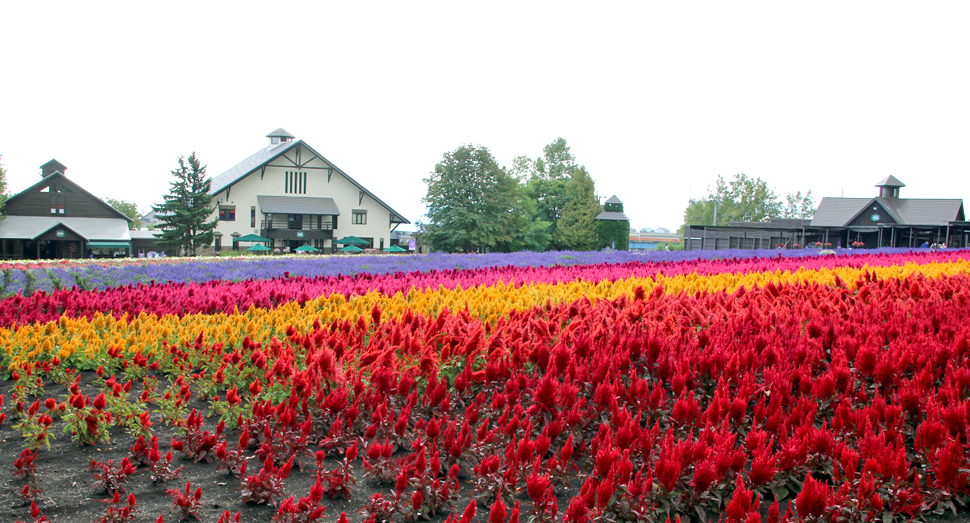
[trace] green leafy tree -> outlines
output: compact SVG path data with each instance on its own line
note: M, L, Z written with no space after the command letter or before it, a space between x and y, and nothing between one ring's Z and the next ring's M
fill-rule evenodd
M523 233L527 228L528 216L523 213L521 188L518 179L499 166L486 147L466 145L445 154L432 173L424 181L427 185L427 194L422 200L428 207L429 224L419 224L423 238L429 241L435 250L477 252L518 250L523 244Z
M177 253L181 251L186 255L196 255L197 249L212 244L217 220L207 221L214 211L209 193L211 181L205 174L205 166L201 166L194 152L186 160L183 156L178 159L178 168L171 172L175 179L171 184L170 194L164 196L164 203L153 207L159 222L158 228L162 230L158 243L162 248Z
M566 198L562 214L555 232L557 243L561 248L571 250L592 250L597 248L597 231L595 218L601 211L598 198L595 193L595 184L584 167L579 167L572 170L571 177L566 189Z
M513 160L512 172L527 180L525 189L528 197L535 202L535 209L532 215L533 224L549 223L550 240L547 248L562 249L571 247L562 243L563 235L558 233L559 223L569 198L568 187L571 182L574 171L580 168L565 139L561 137L543 148L543 155L534 160L521 156Z
M786 197L786 201L782 209L782 216L786 218L790 218L809 219L813 217L815 208L815 203L810 190L803 197L801 192L789 193Z
M132 220L129 223L129 229L136 230L140 228L142 224L140 217L141 215L135 203L129 201L110 198L103 198L103 201L111 206Z
M768 188L767 184L759 178L752 178L742 173L737 175L728 182L719 174L714 191L709 189L707 199L692 199L684 213L684 223L691 225L728 225L730 221L763 222L767 221L772 217L784 217L782 204L773 190ZM715 199L716 203L716 224L714 223Z
M0 220L5 216L5 202L8 197L7 191L6 170L2 163L0 163ZM1 155L0 159L2 159Z

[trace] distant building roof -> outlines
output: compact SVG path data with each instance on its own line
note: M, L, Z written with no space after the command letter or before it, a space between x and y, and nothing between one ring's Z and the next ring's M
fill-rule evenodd
M127 221L131 221L130 218L120 211L99 198L98 198L70 179L61 171L55 171L46 175L36 183L16 194L10 197L6 201L6 205L10 205L14 201L33 191L38 190L43 186L59 181L91 199L95 204L107 209ZM50 162L44 165L50 165ZM56 163L56 160L51 161Z
M263 148L259 150L252 155L221 174L213 178L211 183L210 194L215 195L250 174L263 165L271 161L302 142L299 139L274 146Z
M304 147L342 176L390 212L392 223L411 223L405 218L385 203L375 195L312 148L301 139L296 139L261 149L230 169L212 179L210 192L213 196L226 189L298 145Z
M51 159L51 160L44 164L39 167L42 169L41 177L45 177L55 172L59 172L63 175L66 171L67 167L55 159Z
M905 184L904 184L893 176L890 175L876 184L876 187L905 187Z
M883 207L899 225L944 225L951 221L957 221L963 216L961 199L911 199L889 198L838 198L824 197L819 204L810 225L814 227L845 227L874 202Z
M291 138L295 138L295 137L282 128L278 128L278 129L265 136L268 137L278 137Z
M812 220L810 219L788 218L770 218L768 222L755 222L729 221L729 227L765 228L782 229L795 229L809 226Z
M616 195L612 195L608 200L606 200L605 204L622 204L622 201L619 200Z
M258 195L257 200L261 210L264 213L302 214L317 215L328 215L335 216L341 214L340 213L333 199L320 197L294 197L276 196Z
M595 219L598 220L624 221L629 221L629 219L624 213L620 212L614 212L606 211L599 214Z
M130 237L134 240L139 239L156 239L160 235L162 231L158 230L130 230L129 233Z
M50 230L61 225L73 231L86 240L110 240L127 241L131 239L128 228L128 220L119 218L99 218L40 216L25 216L9 215L0 222L0 238L9 239L35 239Z

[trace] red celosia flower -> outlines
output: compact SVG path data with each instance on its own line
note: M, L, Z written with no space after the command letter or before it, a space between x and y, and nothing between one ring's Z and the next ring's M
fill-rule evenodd
M830 489L825 485L815 480L811 474L808 474L800 492L796 498L796 507L800 518L804 518L809 516L817 518L823 515L827 504L830 493Z
M466 509L464 511L460 523L471 523L475 516L476 512L476 501L472 500Z
M507 508L499 497L494 503L491 508L489 515L489 523L505 523L505 519L507 514Z
M752 494L745 486L740 474L738 474L736 482L736 488L732 497L725 510L729 522L737 523L741 521L747 514L750 510L752 505ZM801 514L801 509L798 513Z

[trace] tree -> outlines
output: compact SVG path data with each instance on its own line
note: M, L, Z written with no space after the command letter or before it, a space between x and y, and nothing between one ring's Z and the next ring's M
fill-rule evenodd
M793 193L789 193L786 197L786 202L782 209L782 216L788 218L809 219L813 217L815 208L814 200L811 194L810 189L803 198L800 191Z
M597 246L597 231L595 218L601 211L598 198L595 193L594 183L584 167L579 167L572 170L571 177L566 189L566 198L562 214L555 233L558 245L565 249L574 250L594 250Z
M4 209L5 205L5 201L8 197L7 191L6 170L2 163L0 163L0 219L2 219L5 215ZM1 155L0 159L2 159Z
M103 198L103 201L111 206L132 220L129 224L129 229L136 230L140 228L142 224L140 217L141 215L135 203L130 201L113 199L114 198Z
M184 156L178 159L178 168L171 172L175 179L171 184L171 193L164 196L164 203L153 208L160 223L158 228L162 230L158 243L163 248L177 253L181 251L186 255L195 255L198 248L209 245L213 242L216 219L207 221L214 211L209 193L211 181L205 174L205 166L201 166L194 152L189 156L187 165Z
M422 234L436 250L473 252L510 251L521 248L528 218L522 211L522 194L519 181L499 166L486 147L466 145L445 154L428 178L424 180L428 187L427 194L422 200L428 207L429 224L420 224Z
M562 243L563 235L557 232L568 198L568 187L571 182L573 173L578 169L586 169L579 166L565 139L561 137L543 148L543 156L532 160L524 156L517 157L513 162L512 172L527 180L525 188L526 195L535 203L535 209L532 215L532 224L548 223L551 240L548 244L548 248L559 249L571 248ZM595 236L595 226L591 229Z
M761 222L767 221L772 217L784 217L782 205L774 191L769 189L766 183L759 178L751 178L742 173L737 175L730 181L725 181L724 177L719 174L714 192L708 189L708 197L704 199L691 199L684 215L684 225L728 225L730 221ZM716 209L717 223L714 223L715 198L717 202ZM812 206L810 195L806 195L809 199L808 206Z

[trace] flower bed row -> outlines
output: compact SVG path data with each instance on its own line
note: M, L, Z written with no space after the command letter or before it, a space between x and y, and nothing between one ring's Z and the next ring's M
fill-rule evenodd
M279 257L126 259L110 260L80 260L0 262L4 277L0 282L0 297L32 293L37 290L48 292L54 288L93 290L139 284L204 282L216 280L233 281L268 279L279 277L285 272L295 276L342 276L358 274L389 274L461 269L484 269L509 266L521 267L564 266L638 261L650 263L667 263L687 260L777 257L816 257L819 251L722 250L718 251L633 252L629 251L514 253L467 254L455 255L439 253L419 256L287 256ZM878 253L906 252L906 249L881 249L867 252Z
M172 423L180 433L170 446L177 457L221 466L240 486L239 504L278 503L278 521L313 521L326 497L357 496L356 476L385 490L364 502L359 520L406 521L449 514L470 522L479 506L491 521L664 521L669 517L758 521L828 521L901 520L967 503L970 462L970 328L965 319L970 290L967 262L937 255L824 259L811 269L776 260L693 263L636 276L628 265L536 270L530 283L489 283L485 272L451 273L456 279L480 277L483 283L446 288L446 281L407 292L338 292L292 301L285 292L276 306L237 313L76 317L0 331L17 385L11 416L34 452L58 429L81 445L100 442L109 426L124 426L135 439L128 468L97 464L98 487L112 494L125 490L118 477L141 472L174 482L177 466L152 440L152 423ZM315 483L306 496L287 489L288 477L301 460ZM75 368L100 369L94 390L86 394L77 386ZM193 394L210 403L209 419L186 408ZM68 386L71 395L59 400L44 391L49 382ZM191 510L193 490L179 486L172 498ZM120 493L112 506L124 509Z
M306 277L284 272L277 278L235 282L218 280L196 283L162 285L140 284L97 291L80 291L76 289L59 289L46 293L40 292L27 296L17 295L0 300L0 324L5 326L56 321L62 316L93 318L96 313L136 316L144 312L158 316L226 312L256 308L271 308L291 302L305 303L323 297L339 294L347 298L376 292L387 296L443 288L448 289L493 286L504 283L520 286L527 284L553 284L582 281L602 282L630 278L652 279L684 275L742 277L752 274L782 273L793 274L824 269L861 269L867 267L904 267L908 264L936 268L943 264L946 271L964 270L968 252L961 250L805 258L788 257L715 260L689 260L672 263L637 262L568 266L507 266L487 269L435 270L423 272Z

